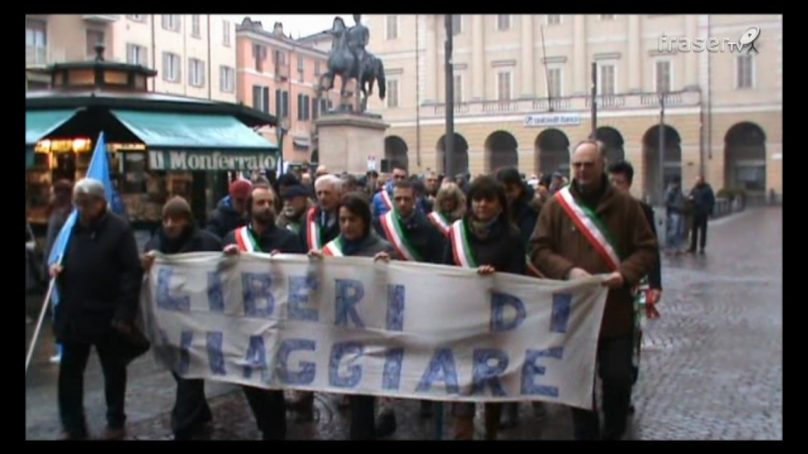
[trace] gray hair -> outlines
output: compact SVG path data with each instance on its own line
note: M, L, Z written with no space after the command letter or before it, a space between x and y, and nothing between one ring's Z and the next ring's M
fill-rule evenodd
M102 182L98 180L90 178L83 178L74 185L73 192L74 197L81 194L99 198L106 201L106 193Z
M333 187L337 192L341 191L342 185L342 180L338 177L331 174L326 174L328 175L323 175L317 178L315 182L315 191L318 187L322 187L324 185L329 185Z

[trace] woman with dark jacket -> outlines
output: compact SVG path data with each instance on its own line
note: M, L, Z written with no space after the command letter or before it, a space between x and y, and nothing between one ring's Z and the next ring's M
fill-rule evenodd
M469 188L466 213L463 218L453 223L450 231L449 242L444 253L444 264L476 268L480 275L489 275L495 272L506 272L516 274L526 274L525 248L519 229L510 222L508 205L504 187L489 175L476 178ZM455 439L472 439L474 431L474 403L455 403L452 408L455 430ZM485 403L485 419L486 439L496 439L501 408L501 404L493 403Z
M190 206L183 197L176 196L166 202L162 214L162 226L147 243L141 261L146 272L151 268L154 258L154 252L170 254L211 251L217 252L222 250L221 240L214 234L196 227ZM204 393L204 379L184 379L172 371L172 375L177 383L176 398L171 414L171 427L176 440L187 440L203 434L206 424L213 418Z
M352 192L343 196L338 207L338 219L341 233L333 240L325 245L321 251L310 251L309 256L320 257L324 255L340 257L349 256L387 258L395 252L391 244L377 235L372 228L372 219L370 207L364 193ZM375 439L375 398L370 395L349 395L349 401L351 417L350 422L350 440L356 440Z

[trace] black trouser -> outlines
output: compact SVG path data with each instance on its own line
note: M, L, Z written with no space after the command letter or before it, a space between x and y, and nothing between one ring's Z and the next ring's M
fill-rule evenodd
M185 379L173 372L171 373L177 384L177 389L175 403L171 415L171 427L176 439L188 439L201 425L212 420L212 415L205 396L203 379Z
M706 245L707 226L708 216L707 214L695 213L693 219L691 234L691 241L690 250L695 251L696 249L698 232L701 231L701 235L699 245L700 250L704 250Z
M250 386L242 385L242 388L254 415L259 429L262 432L264 440L281 440L285 438L286 432L286 427L285 404L284 395L282 390L269 390Z
M375 433L375 397L367 395L349 395L350 417L349 439L353 440L372 440L376 438Z
M58 382L58 400L61 423L65 431L76 437L85 437L87 433L83 404L84 373L89 355L91 345L95 345L103 371L107 409L107 425L111 428L123 428L126 417L124 412L126 381L126 363L120 359L120 355L108 338L104 339L93 344L72 342L68 341L62 343L62 355L60 363Z
M572 411L575 440L593 440L600 439L613 440L620 439L625 432L633 377L632 358L633 341L632 336L600 341L597 354L598 368L599 375L602 381L602 393L604 420L604 429L601 435L598 413L573 407Z

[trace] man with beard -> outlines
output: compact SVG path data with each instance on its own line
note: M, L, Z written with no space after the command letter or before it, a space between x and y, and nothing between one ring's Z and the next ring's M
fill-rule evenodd
M305 253L299 238L293 232L276 227L275 220L276 195L271 188L257 187L252 190L246 204L249 223L227 234L223 241L225 254L234 255L242 252L291 253ZM242 388L255 417L259 429L262 433L264 440L284 439L286 434L285 404L283 390L270 390L244 385ZM248 310L247 317L253 317Z
M297 184L281 189L282 198L284 199L284 203L282 211L276 223L278 227L288 230L298 235L301 229L305 224L305 213L315 205L308 199L308 191L301 184Z
M416 207L416 191L412 182L404 180L396 183L393 190L393 208L385 214L376 218L373 223L375 231L393 246L396 252L394 259L409 261L441 264L443 259L443 253L446 243L444 235ZM381 409L376 427L376 436L386 436L391 434L395 431L397 426L392 399L381 398ZM421 401L421 415L425 417L431 414L431 401ZM382 258L390 260L386 254Z

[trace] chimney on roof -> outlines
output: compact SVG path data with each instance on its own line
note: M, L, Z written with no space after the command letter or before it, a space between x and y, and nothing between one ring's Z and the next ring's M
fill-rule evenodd
M280 22L275 22L274 25L273 30L273 34L281 36L281 37L284 36L283 29L283 24Z

